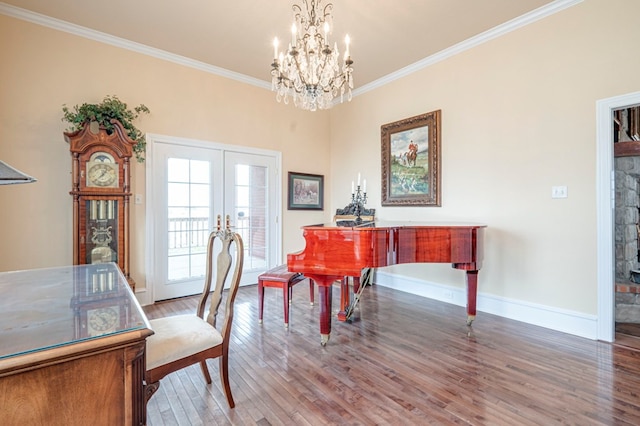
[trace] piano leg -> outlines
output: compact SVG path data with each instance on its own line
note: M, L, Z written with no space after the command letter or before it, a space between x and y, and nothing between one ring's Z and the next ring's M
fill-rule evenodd
M320 326L321 342L322 346L326 345L330 337L331 330L332 304L332 287L335 282L343 279L343 276L327 275L318 275L305 273L306 277L311 279L317 284L320 301Z
M318 286L320 301L320 323L321 345L325 346L330 338L331 328L332 285L332 281L329 285L322 284Z
M349 282L349 277L344 276L340 281L341 283L340 305L340 309L337 314L337 319L343 322L347 320L346 313L349 307L351 302Z
M477 288L478 270L466 270L467 290L467 325L470 327L476 316L476 310Z

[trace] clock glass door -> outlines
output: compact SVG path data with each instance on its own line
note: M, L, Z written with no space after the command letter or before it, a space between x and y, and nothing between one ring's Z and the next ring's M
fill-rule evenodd
M118 200L101 200L91 199L86 201L86 207L85 211L86 219L85 263L90 264L113 262L118 262Z

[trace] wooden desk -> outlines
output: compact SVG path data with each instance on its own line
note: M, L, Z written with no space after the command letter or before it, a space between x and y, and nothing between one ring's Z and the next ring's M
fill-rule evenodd
M130 289L126 279L115 263L93 265L83 265L0 273L0 422L4 425L143 425L146 421L144 386L146 337L153 334L147 319Z

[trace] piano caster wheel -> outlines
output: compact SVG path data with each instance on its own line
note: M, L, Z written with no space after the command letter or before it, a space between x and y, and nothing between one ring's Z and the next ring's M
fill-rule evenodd
M321 334L321 345L325 347L329 339L330 335L328 334Z
M469 315L467 319L466 325L469 326L471 326L475 318L475 316L473 315Z

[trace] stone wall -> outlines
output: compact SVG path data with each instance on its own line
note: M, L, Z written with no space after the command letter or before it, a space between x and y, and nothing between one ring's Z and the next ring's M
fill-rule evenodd
M638 232L640 197L640 157L615 157L615 242L616 322L640 323L640 286L630 281L630 270L640 270L640 263L638 259Z

